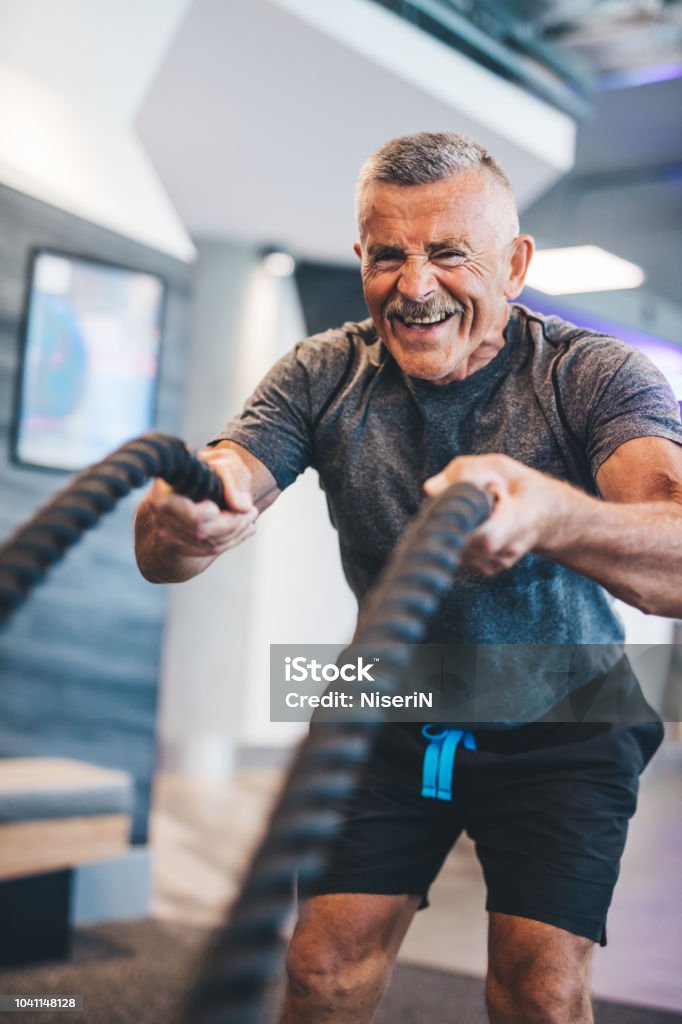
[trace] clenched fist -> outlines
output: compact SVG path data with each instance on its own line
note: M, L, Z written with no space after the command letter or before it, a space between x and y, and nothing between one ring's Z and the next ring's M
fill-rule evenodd
M474 456L461 456L451 461L442 472L426 481L424 487L428 495L435 496L452 484L466 482L490 491L496 500L491 517L471 534L462 552L462 566L489 576L510 568L528 552L547 553L566 520L576 513L575 505L580 499L579 492L564 482L551 477L502 454L487 454Z
M209 448L198 453L198 457L207 463L222 481L228 510L222 511L211 501L207 500L196 503L176 493L162 479L155 480L148 494L138 508L135 521L136 555L140 571L150 582L179 582L203 572L218 555L240 543L254 533L258 510L254 503L252 474L242 456L231 448Z

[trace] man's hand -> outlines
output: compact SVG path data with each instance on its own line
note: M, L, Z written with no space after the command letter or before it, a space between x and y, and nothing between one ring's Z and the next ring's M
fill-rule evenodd
M258 514L252 500L250 473L238 455L234 451L207 449L196 454L221 478L229 511L222 511L210 500L195 502L174 492L166 483L158 479L154 483L147 497L147 503L157 535L172 550L187 557L216 556L235 546L255 532L255 521Z
M491 575L511 567L528 552L549 550L566 517L581 513L577 506L585 496L570 486L502 454L459 457L450 462L442 472L426 481L424 487L427 494L435 496L452 484L466 482L491 492L495 499L494 509L489 519L472 534L462 553L463 568Z
M237 451L222 447L203 450L197 454L221 478L229 511L222 511L211 501L194 502L176 493L164 482L157 478L138 510L135 524L137 561L142 574L152 582L178 582L196 575L208 567L217 556L240 543L254 533L258 511L253 501L251 473Z

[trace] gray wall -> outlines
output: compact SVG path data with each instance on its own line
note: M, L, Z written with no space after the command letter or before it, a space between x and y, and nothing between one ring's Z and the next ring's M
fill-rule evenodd
M253 545L249 543L229 552L200 577L169 589L169 608L164 641L160 722L161 764L167 770L220 779L231 774L244 714L246 641L253 600ZM201 448L242 405L251 387L242 385L242 363L248 343L246 332L254 267L258 265L258 251L252 246L242 242L199 239L192 321L191 357L187 373L183 436L194 448Z
M140 494L130 496L67 556L0 634L0 756L49 755L68 756L132 772L136 782L134 842L145 842L151 782L156 753L155 733L162 621L166 602L165 590L146 583L136 571L132 550L131 515ZM68 479L68 474L19 466L10 462L10 433L20 352L20 329L30 248L49 245L118 262L163 275L168 287L157 418L157 428L177 433L181 420L185 376L184 355L188 332L191 270L184 264L0 185L0 537L4 537Z

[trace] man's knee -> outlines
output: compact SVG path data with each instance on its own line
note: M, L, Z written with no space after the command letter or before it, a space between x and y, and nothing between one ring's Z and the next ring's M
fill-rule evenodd
M391 958L382 950L365 950L351 956L348 951L341 952L332 945L308 941L304 935L292 940L287 953L286 966L290 992L295 998L304 1002L312 1001L316 1004L330 1008L346 1004L351 999L374 1000L380 998L386 983L391 967Z
M590 973L593 942L554 927L530 920L493 914L491 918L489 967L486 988L487 1005L492 1024L589 1024L592 1020L590 993Z
M297 1004L331 1008L353 1005L368 1007L378 1002L388 979L393 962L404 933L415 911L419 898L346 894L315 897L307 903L300 917L288 950L286 961L290 996Z
M527 968L519 972L513 977L502 977L489 970L486 987L486 1000L492 1024L572 1024L576 1022L591 1021L591 1006L589 986L585 979L562 971L548 972L540 967L539 969Z

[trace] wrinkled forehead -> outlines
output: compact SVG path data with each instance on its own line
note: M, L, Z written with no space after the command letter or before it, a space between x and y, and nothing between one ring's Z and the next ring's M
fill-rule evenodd
M433 183L407 186L375 181L367 183L359 188L356 199L358 226L361 240L386 236L386 240L396 244L400 237L426 240L439 235L454 237L468 235L508 242L518 233L518 222L514 198L510 191L489 172L485 168L460 172L445 180Z

